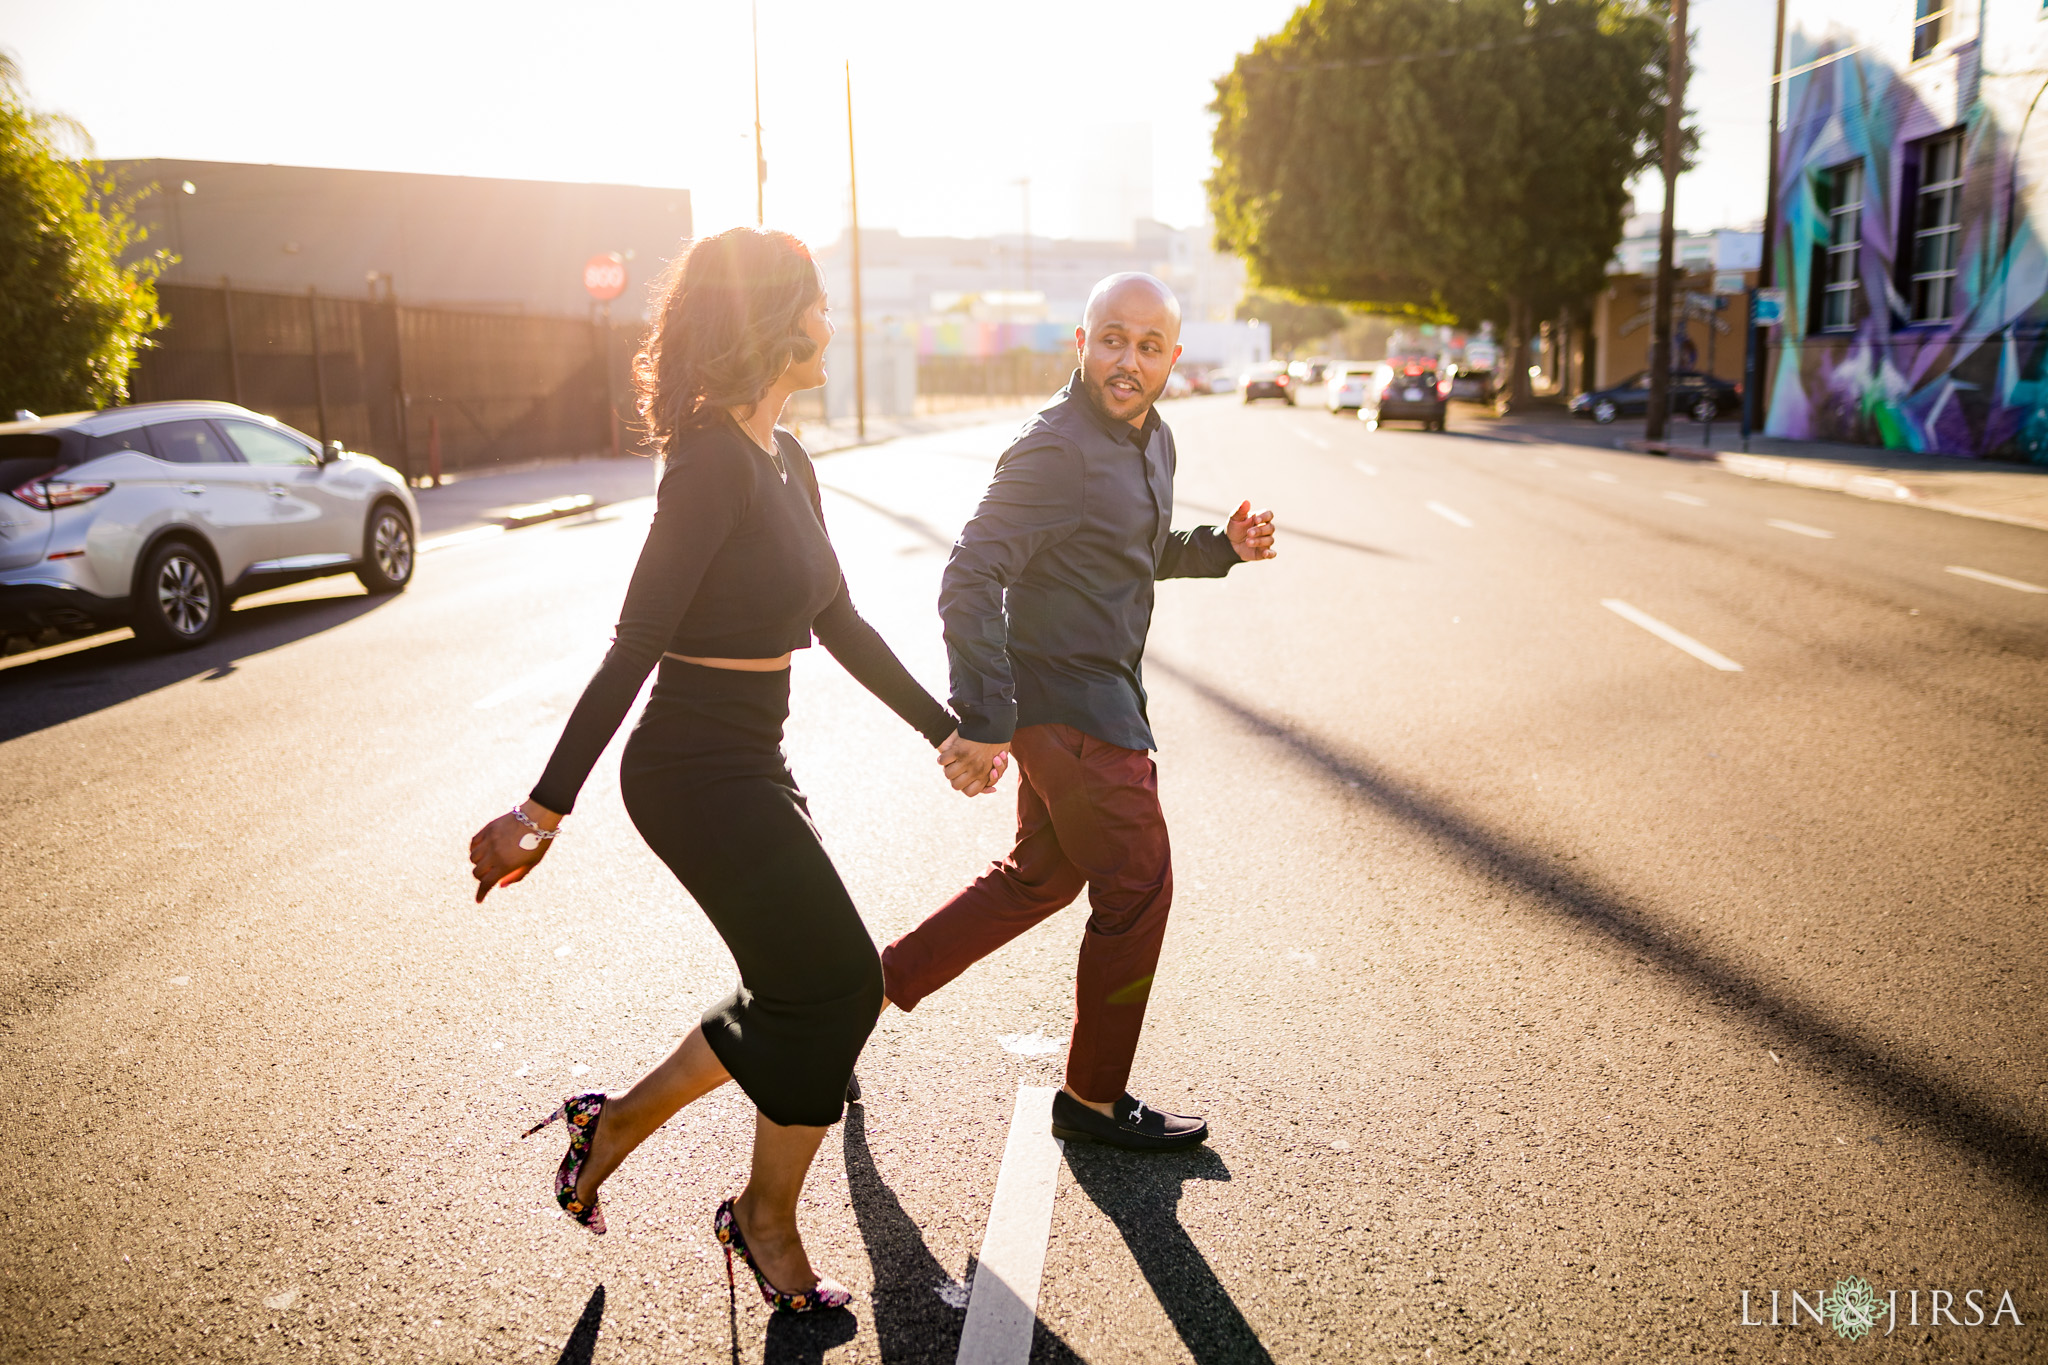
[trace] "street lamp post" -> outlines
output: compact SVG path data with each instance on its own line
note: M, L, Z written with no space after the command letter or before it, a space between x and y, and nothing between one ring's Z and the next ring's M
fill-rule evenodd
M1778 133L1786 11L1786 0L1777 0L1768 127L1766 196L1758 274L1758 289L1774 287L1774 239L1777 226ZM1755 294L1753 290L1746 320L1747 343L1741 436L1743 449L1747 451L1750 434L1760 428L1764 418L1763 399L1764 378L1767 367L1768 327L1757 324Z

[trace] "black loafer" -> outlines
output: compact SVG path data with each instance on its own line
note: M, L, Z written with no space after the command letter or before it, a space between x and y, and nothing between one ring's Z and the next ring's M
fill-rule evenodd
M1106 1117L1060 1090L1053 1097L1051 1130L1056 1139L1094 1141L1131 1151L1152 1152L1183 1150L1203 1143L1210 1134L1206 1122L1198 1117L1176 1115L1153 1109L1126 1093L1113 1104L1114 1118Z

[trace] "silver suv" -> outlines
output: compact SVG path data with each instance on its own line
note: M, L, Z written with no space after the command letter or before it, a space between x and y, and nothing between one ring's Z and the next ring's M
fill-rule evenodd
M223 401L153 403L0 424L0 636L128 624L144 642L167 649L195 646L214 634L233 599L269 588L352 570L371 594L403 591L414 573L417 506L401 475L374 459L326 446L272 419Z

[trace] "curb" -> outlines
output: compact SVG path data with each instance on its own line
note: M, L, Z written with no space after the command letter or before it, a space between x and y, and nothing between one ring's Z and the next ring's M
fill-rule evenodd
M1619 448L1642 453L1714 463L1731 473L1744 477L1793 485L1915 507L2047 532L2048 522L1974 507L1948 500L1927 498L1907 484L1878 475L1841 469L1806 461L1719 451L1671 442L1632 440L1619 443Z

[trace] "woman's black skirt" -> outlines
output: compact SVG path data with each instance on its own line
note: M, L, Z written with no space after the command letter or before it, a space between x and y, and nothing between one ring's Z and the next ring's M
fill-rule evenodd
M728 1071L764 1115L780 1125L830 1125L842 1118L845 1089L881 1006L883 985L877 950L821 843L780 748L789 699L789 670L761 673L702 667L667 658L622 758L621 787L627 810L645 840L696 900L734 955L740 986L703 1016L705 1038Z

